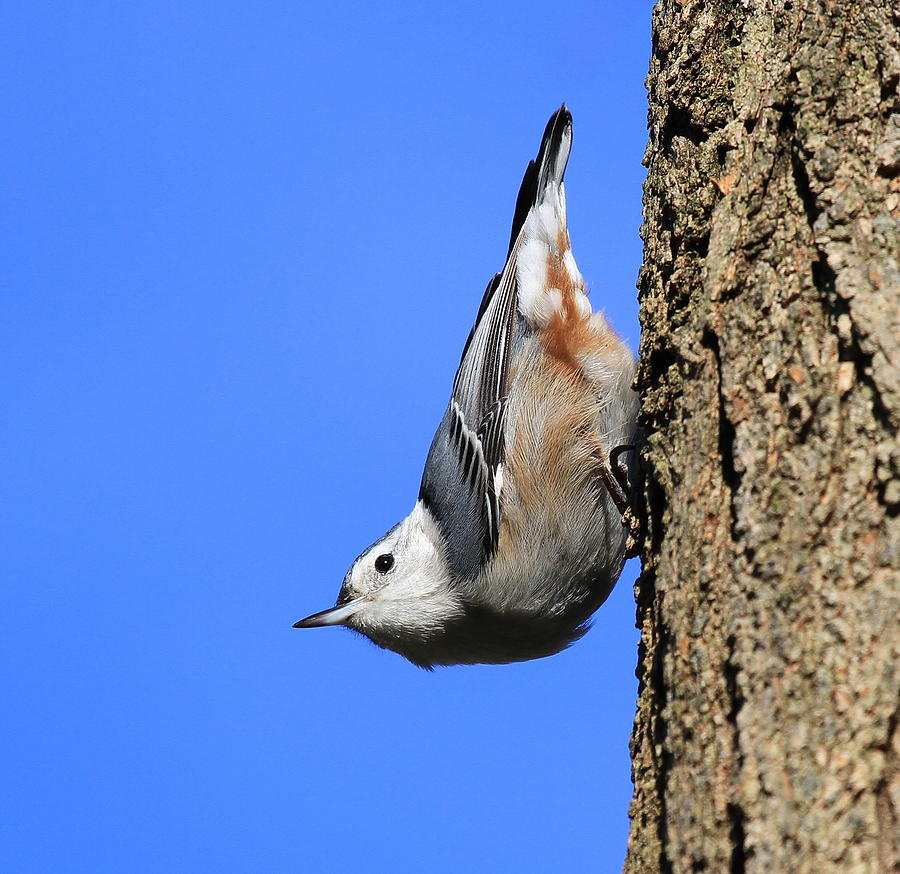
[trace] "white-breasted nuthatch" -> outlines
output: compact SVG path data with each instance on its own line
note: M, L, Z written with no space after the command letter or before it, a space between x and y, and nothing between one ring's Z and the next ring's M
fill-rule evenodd
M610 452L632 441L636 428L637 398L631 387L634 357L600 312L593 313L569 245L563 179L572 141L572 117L564 105L549 120L536 160L529 163L518 195L505 267L487 286L474 326L466 342L448 407L431 444L417 501L411 513L356 559L343 581L336 606L298 621L294 627L345 625L424 668L461 663L503 663L543 657L561 651L585 632L591 615L607 597L623 567L626 535L621 519L622 497L611 471Z

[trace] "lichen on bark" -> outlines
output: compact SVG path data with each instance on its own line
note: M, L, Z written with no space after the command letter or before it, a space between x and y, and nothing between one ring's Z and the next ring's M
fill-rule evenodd
M882 0L859 4L812 0L660 0L654 12L644 226L645 258L639 281L642 333L638 380L647 439L643 454L647 527L643 573L636 587L641 633L638 710L632 742L635 791L626 872L889 872L900 867L897 712L900 695L900 443L900 93L900 4Z

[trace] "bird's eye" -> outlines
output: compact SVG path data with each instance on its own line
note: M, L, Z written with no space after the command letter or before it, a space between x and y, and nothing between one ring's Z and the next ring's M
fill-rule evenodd
M389 572L394 565L394 557L391 553L387 553L378 556L376 559L374 564L376 571L382 574Z

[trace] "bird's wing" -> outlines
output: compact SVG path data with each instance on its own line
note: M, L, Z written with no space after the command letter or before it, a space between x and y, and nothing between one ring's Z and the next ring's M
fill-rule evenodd
M435 434L425 467L419 496L439 525L447 548L447 561L459 579L473 578L494 552L499 537L502 466L504 458L504 417L513 353L530 329L519 308L517 289L517 258L522 242L523 228L530 211L542 202L548 189L560 187L571 143L571 116L564 106L549 120L536 161L529 162L517 200L505 269L488 283L475 323L465 345L447 410Z

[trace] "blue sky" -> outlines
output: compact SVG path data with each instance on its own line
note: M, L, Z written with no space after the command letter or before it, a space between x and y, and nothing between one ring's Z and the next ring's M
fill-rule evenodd
M332 603L349 562L412 507L425 455L485 283L502 265L517 187L550 113L565 100L576 118L567 188L573 249L593 296L635 348L646 67L650 48L650 2L379 4L13 3L2 15L3 181L0 281L0 475L0 525L4 614L0 869L13 872L616 871L624 857L630 789L628 743L636 694L633 561L585 639L560 656L518 665L421 671L342 629L292 630L294 620Z

